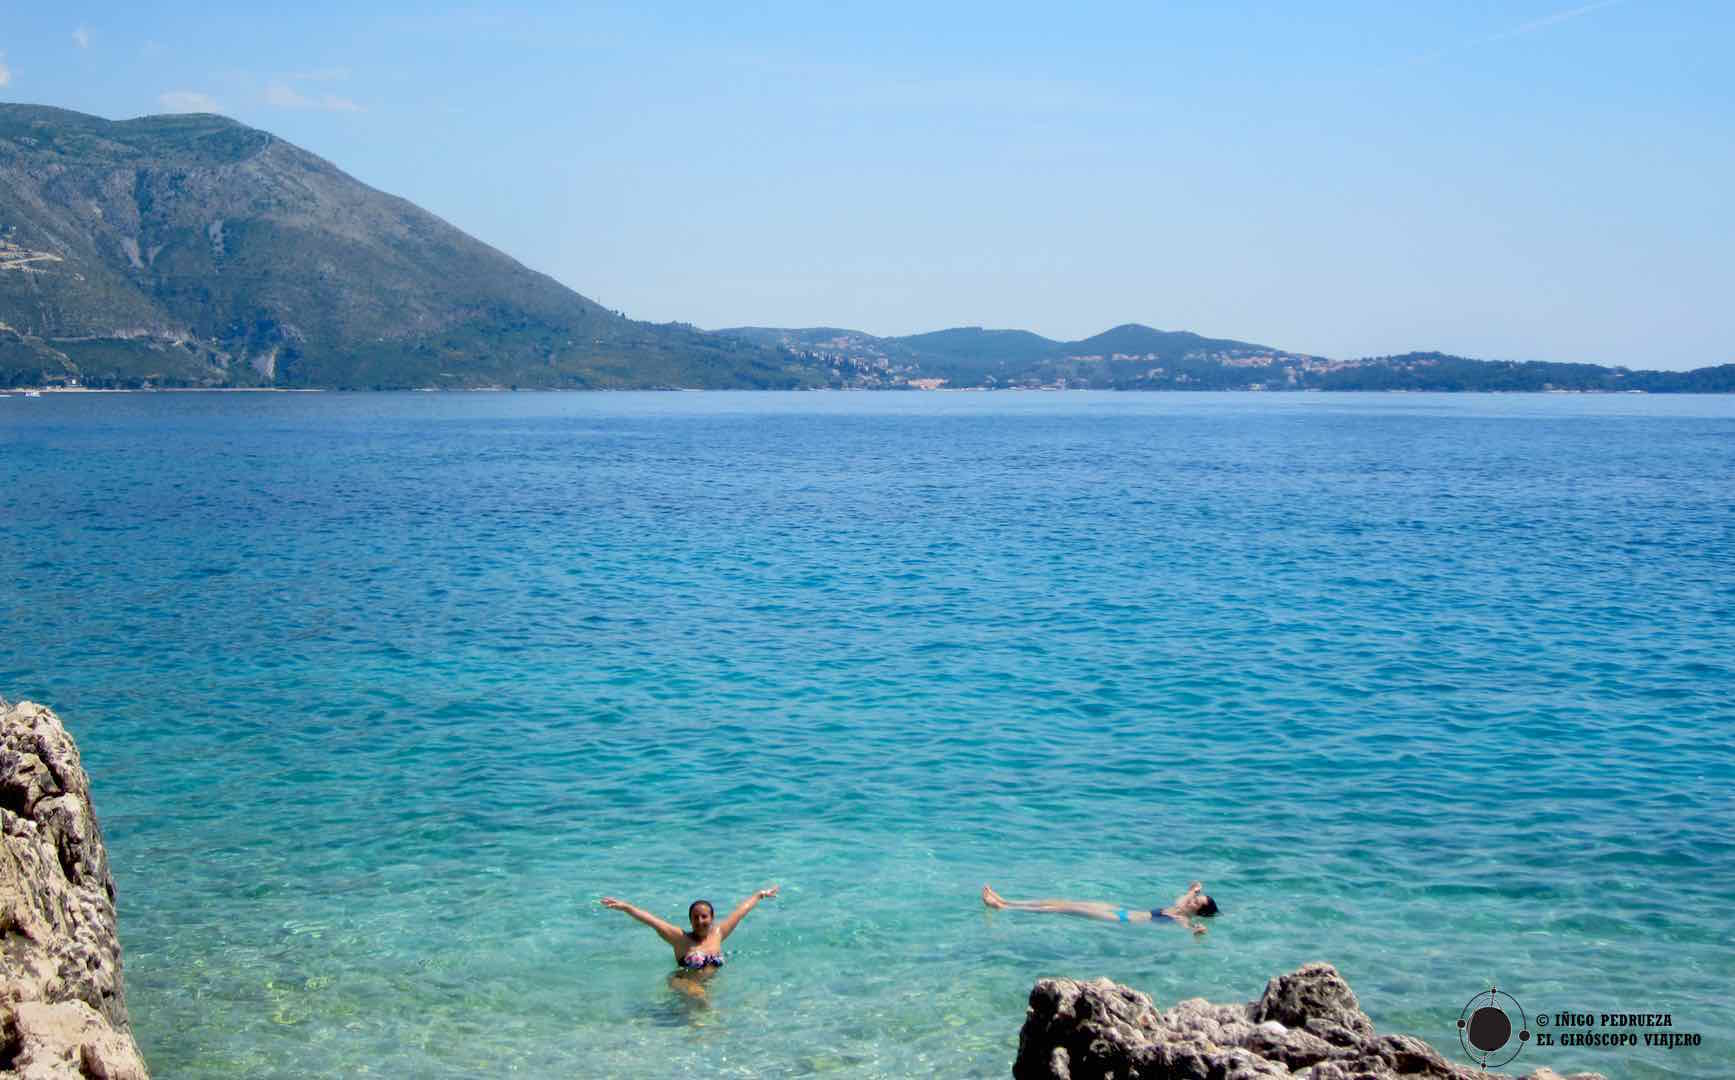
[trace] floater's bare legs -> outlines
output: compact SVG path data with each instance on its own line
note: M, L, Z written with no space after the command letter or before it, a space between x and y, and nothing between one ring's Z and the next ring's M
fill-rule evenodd
M984 885L981 896L985 905L996 910L1018 910L1066 914L1114 922L1122 921L1120 913L1124 909L1117 905L1098 901L1075 901L1060 899L1006 900L988 886ZM1149 911L1140 911L1135 913L1149 919ZM1135 912L1129 912L1129 921Z

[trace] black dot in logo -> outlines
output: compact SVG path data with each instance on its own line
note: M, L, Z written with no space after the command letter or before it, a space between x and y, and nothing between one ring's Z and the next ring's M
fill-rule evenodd
M1466 1021L1461 1017L1457 1022L1458 1028L1463 1029L1466 1027Z
M1528 1041L1531 1034L1527 1029L1521 1029L1519 1033L1519 1037L1521 1041Z
M1489 1052L1497 1050L1506 1044L1512 1033L1511 1021L1501 1009L1490 1005L1476 1009L1469 1020L1468 1035L1470 1043L1479 1050Z

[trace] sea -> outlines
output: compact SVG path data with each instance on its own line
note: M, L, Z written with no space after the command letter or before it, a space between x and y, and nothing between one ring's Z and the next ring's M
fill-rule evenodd
M1380 1030L1414 1034L1468 1064L1457 1022L1489 990L1523 1011L1509 1076L1545 1066L1643 1079L1726 1076L1735 1046L1735 397L1564 394L708 393L64 393L0 399L0 694L51 705L80 743L117 886L127 999L137 1040L157 1077L1006 1077L1032 985L1043 976L1116 979L1168 1006L1188 997L1250 1002L1274 976L1315 960L1337 965ZM726 965L695 994L654 932L598 902L615 895L679 923L697 897L720 911L778 884L726 943ZM1207 933L984 908L979 891L1161 907L1196 879L1221 905ZM1564 1045L1554 1034L1640 1035L1638 1047ZM1603 1014L1668 1014L1668 1028L1603 1025ZM1698 1045L1645 1046L1645 1034L1698 1035Z

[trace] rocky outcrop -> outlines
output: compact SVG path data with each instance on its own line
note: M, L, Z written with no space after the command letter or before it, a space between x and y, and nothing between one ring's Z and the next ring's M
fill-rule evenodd
M147 1070L132 1036L125 1004L113 882L77 747L52 711L30 702L10 706L0 700L0 1073L38 1080L79 1077L106 1080L147 1080Z
M1316 963L1270 980L1258 1001L1237 1005L1215 1005L1196 997L1159 1013L1148 996L1107 980L1041 979L1033 989L1013 1071L1015 1080L1320 1080L1384 1080L1403 1076L1433 1080L1483 1080L1492 1074L1451 1062L1423 1040L1404 1035L1378 1035L1347 983L1331 964ZM1527 1080L1563 1080L1549 1069L1538 1069ZM1605 1080L1586 1072L1564 1080Z

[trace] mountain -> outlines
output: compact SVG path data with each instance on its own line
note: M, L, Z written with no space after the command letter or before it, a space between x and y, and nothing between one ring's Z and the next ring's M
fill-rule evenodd
M899 344L935 367L949 366L961 372L974 369L986 374L992 370L1039 362L1054 355L1061 344L1028 331L1018 330L989 330L978 327L964 327L919 334L896 339Z
M1432 352L1337 360L1247 342L1125 324L1088 338L1069 342L1054 341L1026 331L963 327L910 336L882 338L839 328L792 329L745 327L718 330L718 334L789 350L823 370L828 385L858 388L891 388L915 386L1126 389L1546 392L1550 391L1735 393L1735 364L1678 372L1645 371L1570 363L1487 361Z
M119 122L50 107L0 104L0 386L77 380L87 385L248 385L374 387L505 385L595 387L792 387L818 384L819 376L786 351L677 324L656 325L625 319L400 198L371 189L320 158L272 135L215 115L157 116Z
M157 116L118 122L50 107L0 103L0 385L144 386L714 388L1080 387L1110 389L1552 390L1735 392L1735 364L1678 374L1570 364L1483 361L1430 352L1337 361L1252 343L1128 323L1079 341L1055 341L1027 331L960 327L901 337L880 337L849 329L740 327L708 333L690 325L639 323L612 312L404 200L369 188L325 161L272 135L215 115Z
M718 334L758 344L786 348L823 369L830 385L880 388L938 381L953 387L1048 386L1132 389L1178 388L1199 389L1248 388L1247 372L1263 365L1325 363L1319 358L1241 341L1208 338L1189 332L1156 330L1139 324L1126 324L1079 341L1061 342L1026 331L962 327L902 337L879 338L857 331L828 328L790 329L743 327L718 330Z

